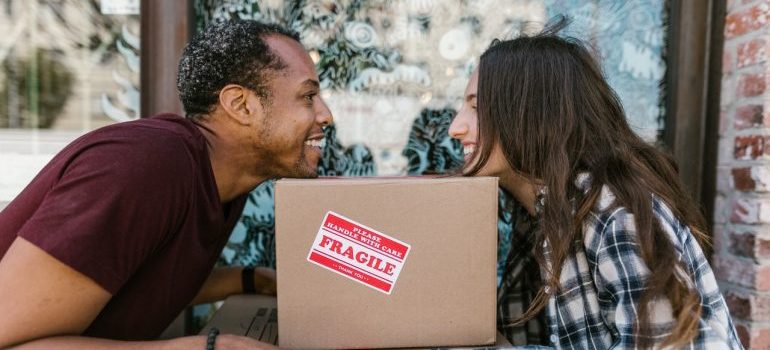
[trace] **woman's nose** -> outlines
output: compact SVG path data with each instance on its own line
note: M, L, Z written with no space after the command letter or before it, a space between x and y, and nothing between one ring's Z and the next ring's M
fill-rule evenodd
M461 139L468 132L468 128L467 123L466 124L460 116L456 116L450 125L448 132L450 137L457 139Z

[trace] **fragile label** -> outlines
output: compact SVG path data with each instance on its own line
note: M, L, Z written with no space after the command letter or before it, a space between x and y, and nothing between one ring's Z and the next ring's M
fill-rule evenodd
M411 246L390 236L330 211L326 214L307 258L310 262L382 292L391 294L409 252Z

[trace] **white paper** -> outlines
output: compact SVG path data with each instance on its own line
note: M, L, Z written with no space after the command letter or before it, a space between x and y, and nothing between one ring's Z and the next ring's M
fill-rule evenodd
M101 0L101 10L102 14L109 15L138 15L140 7L140 0Z

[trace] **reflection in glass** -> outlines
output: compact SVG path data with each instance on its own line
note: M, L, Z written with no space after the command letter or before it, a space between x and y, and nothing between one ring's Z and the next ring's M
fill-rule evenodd
M0 31L7 34L0 37L0 124L0 128L48 129L84 132L113 122L138 118L138 38L139 26L138 15L106 15L101 13L100 2L95 0L41 1L7 0L0 7Z
M134 7L128 14L103 14L100 0L5 0L0 2L0 99L0 163L5 165L0 172L0 208L16 196L55 153L83 133L111 123L138 118L139 107L138 76L139 68L139 21L138 8Z

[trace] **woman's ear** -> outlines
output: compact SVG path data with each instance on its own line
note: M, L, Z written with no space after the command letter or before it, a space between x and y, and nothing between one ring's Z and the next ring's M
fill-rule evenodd
M249 125L253 123L255 110L253 110L254 106L248 103L249 96L252 94L251 90L236 84L229 84L220 90L219 95L219 104L223 111L233 120L242 125Z

